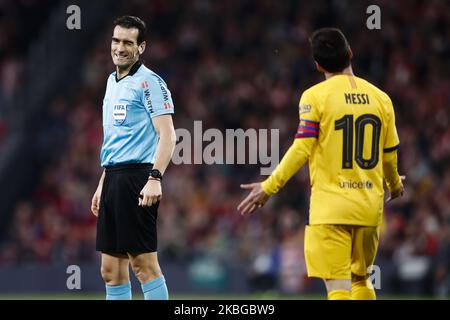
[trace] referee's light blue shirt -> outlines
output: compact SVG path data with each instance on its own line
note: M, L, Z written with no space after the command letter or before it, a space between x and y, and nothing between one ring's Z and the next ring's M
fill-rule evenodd
M128 75L118 81L114 72L109 76L103 104L103 119L104 139L100 155L102 167L134 163L154 163L157 144L159 137L153 125L151 118L166 114L174 114L174 107L170 92L162 78L138 61L131 69Z

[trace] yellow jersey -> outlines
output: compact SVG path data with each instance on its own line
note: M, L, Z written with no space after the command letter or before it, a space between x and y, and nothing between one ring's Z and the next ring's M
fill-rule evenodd
M388 95L365 80L354 76L340 74L332 77L306 90L300 99L299 108L300 124L293 144L270 177L262 183L263 190L270 195L275 194L308 159L309 161L311 188L311 194L308 224L335 224L369 226L378 226L382 218L384 198L383 177L390 191L400 188L401 180L397 171L397 152L399 141L395 125L395 116L392 103Z

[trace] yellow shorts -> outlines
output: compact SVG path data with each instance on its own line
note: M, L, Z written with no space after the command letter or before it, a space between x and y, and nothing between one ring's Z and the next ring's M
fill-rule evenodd
M351 279L352 274L363 276L367 276L367 268L373 264L376 255L378 244L380 227L370 227L346 225L324 225L307 225L305 232L305 243L304 243L307 272L309 277L317 277L325 279Z

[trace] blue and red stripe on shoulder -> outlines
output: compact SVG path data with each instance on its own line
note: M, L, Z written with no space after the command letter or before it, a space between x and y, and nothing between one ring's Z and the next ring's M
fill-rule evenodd
M307 138L312 137L317 138L319 133L319 122L315 122L315 121L301 119L298 128L295 138Z

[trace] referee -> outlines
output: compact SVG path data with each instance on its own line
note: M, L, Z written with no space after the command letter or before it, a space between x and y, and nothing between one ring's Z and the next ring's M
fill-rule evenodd
M176 142L176 138L171 115L175 112L170 92L165 82L155 73L142 64L139 58L146 48L145 38L146 26L142 20L133 16L124 16L115 20L111 46L111 56L116 69L108 78L103 105L103 119L104 139L100 156L104 171L92 200L91 210L97 218L97 242L96 249L101 252L101 273L106 285L106 300L128 300L132 298L129 274L129 263L140 283L146 300L168 300L167 287L158 262L157 253L157 211L162 194L161 185L164 172L170 162Z

